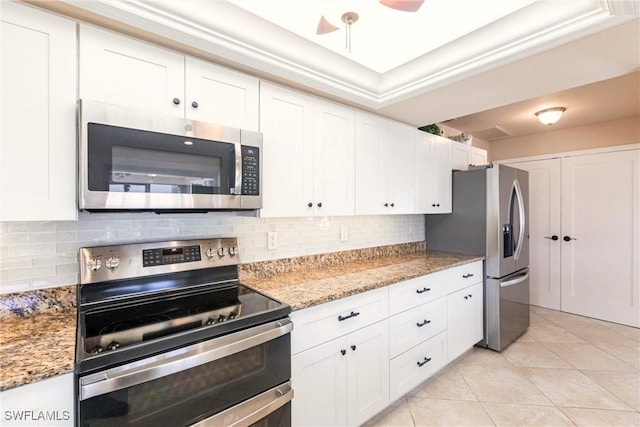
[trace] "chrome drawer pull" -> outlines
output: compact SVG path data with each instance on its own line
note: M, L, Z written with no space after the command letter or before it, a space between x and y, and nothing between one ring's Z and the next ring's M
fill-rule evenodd
M431 323L431 321L426 319L421 323L419 322L415 324L419 327L422 327L426 325Z
M429 358L426 357L422 360L424 361L418 361L417 363L418 367L422 367L433 359Z
M345 316L339 315L338 318L339 321L343 321L350 318L355 317L361 314L358 312L351 311L351 312L349 315Z
M427 292L431 290L431 288L428 288L424 287L426 288L416 290L416 293L421 294L425 292Z
M462 276L462 277L466 279L467 278L473 277L475 275L470 273L468 274L466 274Z

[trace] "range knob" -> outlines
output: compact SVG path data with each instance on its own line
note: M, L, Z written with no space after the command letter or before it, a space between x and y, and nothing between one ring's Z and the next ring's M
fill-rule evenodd
M91 271L96 271L100 269L102 265L102 263L100 259L94 258L92 258L88 260L86 264L88 269Z
M223 256L227 255L227 249L223 247L220 247L217 251L218 256L221 257L225 257Z
M208 248L205 252L206 255L209 259L213 257L216 253L212 248Z
M236 246L230 246L228 250L229 254L229 255L233 256L237 254L238 252L238 250Z
M115 269L120 265L120 261L118 257L113 256L111 257L110 257L106 260L105 265L108 269Z
M219 315L219 316L216 321L218 323L225 322L223 321L227 320L224 315Z
M107 350L114 350L120 347L120 344L118 342L114 341L113 341L107 346Z
M217 322L214 319L210 318L208 318L207 322L206 320L206 325L212 325Z
M235 319L237 316L236 312L231 312L228 317L229 320Z

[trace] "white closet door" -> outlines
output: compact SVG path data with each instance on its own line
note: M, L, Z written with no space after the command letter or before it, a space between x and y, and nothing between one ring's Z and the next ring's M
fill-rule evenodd
M512 163L509 165L529 172L529 196L530 270L530 300L531 304L560 311L561 277L561 262L560 253L562 244L561 223L561 158ZM558 240L552 240L554 235Z
M569 312L633 326L640 326L639 244L640 226L639 208L640 202L640 180L638 169L640 158L638 150L587 155L564 158L562 166L563 181L562 190L562 279L562 310ZM573 240L564 241L565 237Z

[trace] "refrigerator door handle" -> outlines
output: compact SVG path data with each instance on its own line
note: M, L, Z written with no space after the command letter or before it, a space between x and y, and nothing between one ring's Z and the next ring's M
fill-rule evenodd
M514 182L514 187L516 199L518 203L519 225L519 230L518 237L516 243L516 247L514 255L514 259L518 261L523 246L525 242L525 220L526 222L525 213L525 208L523 195L517 178Z
M523 275L519 275L518 277L504 282L500 282L500 287L507 287L519 284L529 279L529 271L527 268L527 270Z

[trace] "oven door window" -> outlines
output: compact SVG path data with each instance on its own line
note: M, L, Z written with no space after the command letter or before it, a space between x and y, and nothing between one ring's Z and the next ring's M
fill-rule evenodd
M215 194L230 195L235 191L235 144L165 134L93 123L88 123L88 186L90 191L144 193L203 194Z
M79 402L79 425L83 427L98 426L142 426L156 427L187 426L201 422L264 391L282 384L290 379L290 333L264 343L210 362L128 387L91 397ZM255 425L279 425L282 421L289 419L290 407L285 406Z

